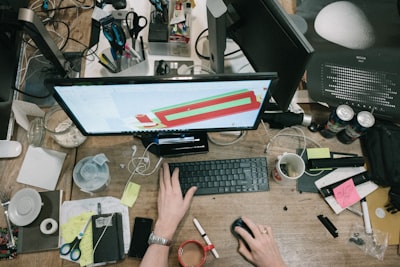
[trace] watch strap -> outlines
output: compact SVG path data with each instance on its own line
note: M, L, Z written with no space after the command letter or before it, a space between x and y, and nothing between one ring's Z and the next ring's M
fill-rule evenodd
M149 237L148 242L149 245L153 244L157 244L166 246L170 246L172 244L172 240L166 239L168 238L160 237L154 234L152 231Z

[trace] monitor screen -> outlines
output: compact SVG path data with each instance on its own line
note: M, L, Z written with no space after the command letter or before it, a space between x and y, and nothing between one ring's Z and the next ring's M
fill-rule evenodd
M143 133L176 132L244 130L249 130L257 128L261 114L267 102L267 95L273 80L277 77L276 73L252 73L254 74L216 75L199 75L174 77L154 76L62 79L47 80L46 85L56 99L84 135L138 134Z
M228 22L227 31L227 36L231 38L237 43L256 72L277 72L279 79L276 87L271 90L272 96L282 110L287 110L303 76L308 62L313 52L313 48L288 15L276 0L224 0L227 7Z
M400 55L400 0L387 0L383 1L365 0L336 1L332 0L308 0L299 4L297 8L298 14L305 18L309 26L309 31L305 34L316 50L307 68L307 74L308 90L311 98L316 101L325 103L332 107L344 104L351 106L355 112L367 110L373 113L375 117L400 123L400 73L399 69Z

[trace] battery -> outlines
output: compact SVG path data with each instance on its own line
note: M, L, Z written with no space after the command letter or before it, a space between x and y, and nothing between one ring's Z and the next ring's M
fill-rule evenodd
M337 107L329 116L328 120L324 127L320 130L320 133L323 137L328 138L333 138L338 133L344 129L345 129L347 125L349 125L354 116L354 112L352 108L348 105L342 104Z
M370 128L374 125L375 121L373 114L367 111L362 111L357 114L357 115L352 121L344 130L337 134L337 137L339 141L345 144L349 144L351 143L362 135Z

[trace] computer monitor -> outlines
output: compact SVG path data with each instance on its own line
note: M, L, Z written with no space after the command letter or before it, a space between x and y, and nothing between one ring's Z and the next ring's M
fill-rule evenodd
M251 73L243 74L198 75L170 77L160 76L89 78L63 79L51 79L46 81L46 87L50 90L57 101L84 135L124 135L131 134L148 139L157 143L167 143L164 137L173 142L196 140L198 134L209 132L236 130L251 130L257 128L263 111L267 102L267 96L273 81L277 77L277 73Z
M210 44L225 42L225 40L220 40L220 36L225 36L220 33L221 29L219 22L226 23L226 35L237 43L253 68L257 72L277 72L279 79L276 86L270 92L280 109L286 112L303 76L308 62L314 50L310 44L278 2L275 0L223 0L226 6L226 19L222 19L220 14L223 9L220 5L212 4L207 7L217 9L208 11L209 31ZM211 53L214 61L223 60L223 55L215 49ZM209 18L214 15L217 16L212 24ZM215 47L224 47L223 43L218 45L209 45ZM216 62L215 66L221 65Z
M400 73L399 69L400 55L400 1L396 0L379 1L367 0L336 1L331 0L310 0L301 1L297 7L297 13L307 20L309 30L305 35L316 50L308 65L307 74L307 85L310 96L313 100L326 103L331 107L335 107L341 104L346 104L352 107L356 112L364 110L371 111L376 118L397 122L400 123Z

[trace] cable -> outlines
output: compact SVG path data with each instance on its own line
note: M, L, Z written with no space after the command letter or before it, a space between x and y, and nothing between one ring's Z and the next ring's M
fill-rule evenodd
M303 146L302 151L299 156L302 157L307 148L307 140L313 143L318 146L316 147L321 147L321 145L316 141L311 138L307 137L304 132L301 128L296 126L292 126L292 127L283 128L283 129L279 131L276 135L271 138L267 145L265 152L267 155L270 150L270 147L277 137L291 137L302 138L303 140L304 145ZM324 172L322 170L316 173L310 173L306 171L305 172L307 175L312 176L317 176ZM289 130L293 130L293 129L300 132L302 134L294 134L284 133L284 132Z
M205 32L208 31L208 28L206 28L200 33L196 39L195 44L195 51L198 57L199 57L206 60L210 60L210 58L209 56L205 56L200 53L198 49L198 44L200 39ZM230 56L237 53L241 51L241 49L236 49L238 50L235 50L226 54L224 54L224 57Z
M240 135L235 139L233 141L224 143L217 141L216 140L212 138L210 134L207 134L209 140L213 143L220 146L227 146L232 145L238 142L244 138L246 136L247 132L248 131L240 131Z

